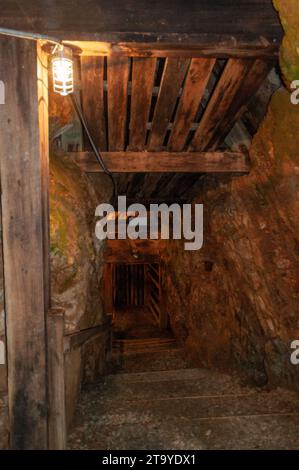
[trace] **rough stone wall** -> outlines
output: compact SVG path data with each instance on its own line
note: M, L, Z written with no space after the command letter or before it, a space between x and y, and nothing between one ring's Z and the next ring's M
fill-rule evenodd
M291 81L299 79L299 39L298 35L299 25L299 15L298 0L273 0L273 4L279 13L280 18L285 34L280 51L280 64L287 86Z
M90 176L82 173L68 158L61 155L53 155L50 162L50 228L51 280L52 307L64 313L66 335L101 324L103 320L102 280L103 268L103 251L105 244L95 238L95 210L98 204L105 202L109 202L112 195L112 183L108 176L99 174ZM73 349L65 354L65 369L66 409L68 428L71 426L82 383L87 381L97 380L104 370L106 356L106 344L103 337Z
M204 202L204 247L198 252L185 252L181 242L166 243L164 288L167 293L167 306L175 333L183 341L195 360L203 366L225 368L234 367L244 372L257 383L274 385L278 383L299 387L298 367L290 364L290 342L299 338L299 217L299 106L291 105L289 92L281 89L273 96L265 119L253 141L251 152L253 167L250 175L234 178L215 176L205 177L202 192L195 202Z
M100 289L103 268L102 257L104 244L96 239L94 235L95 219L95 209L99 203L109 201L111 194L111 182L107 176L99 175L97 181L92 181L77 168L73 163L63 156L52 156L50 170L50 228L51 250L51 273L52 307L62 309L65 316L65 331L69 333L94 326L101 323L103 312L103 306Z

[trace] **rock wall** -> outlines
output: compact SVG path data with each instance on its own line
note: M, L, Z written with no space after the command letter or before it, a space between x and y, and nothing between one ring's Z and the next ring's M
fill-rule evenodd
M299 39L298 35L299 25L299 15L298 0L273 0L274 7L276 8L279 13L280 18L285 34L280 51L280 64L287 86L291 81L299 79Z
M70 333L100 324L103 316L103 304L101 296L101 284L103 264L102 256L104 243L97 240L94 235L95 219L95 210L98 204L109 201L112 193L111 183L107 175L99 175L97 180L92 180L81 172L71 161L62 156L52 156L50 168L50 207L51 273L52 307L63 310L65 318L65 332Z
M266 117L254 139L251 150L252 170L249 175L235 178L205 176L201 193L195 202L204 202L204 247L198 252L185 252L181 242L167 243L164 257L165 269L164 288L167 293L167 307L175 334L181 339L196 362L208 367L235 368L245 373L258 384L283 384L293 387L299 387L298 367L290 364L290 343L299 337L299 108L290 103L290 94L282 88L272 97Z
M98 204L105 202L109 202L112 195L112 183L108 176L100 174L89 176L83 173L67 158L62 155L52 155L50 169L50 228L51 278L52 308L64 314L65 324L65 336L102 324L104 315L102 293L103 255L104 243L95 238L95 210ZM65 353L65 384L67 427L71 427L82 383L97 380L103 373L107 354L109 354L106 337L104 333L102 337L98 337Z

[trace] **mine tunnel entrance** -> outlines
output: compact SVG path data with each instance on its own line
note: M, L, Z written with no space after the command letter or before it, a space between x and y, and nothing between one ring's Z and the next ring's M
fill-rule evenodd
M2 39L0 46L1 78L6 87L5 117L1 124L3 155L10 157L1 159L1 203L0 278L3 260L4 269L0 285L0 345L7 343L7 364L0 365L0 448L7 445L9 430L12 449L180 449L283 448L298 447L298 394L282 389L275 391L276 385L295 387L297 376L288 356L289 343L294 337L293 320L297 311L296 252L294 191L296 171L293 130L298 121L285 90L271 98L282 83L276 69L281 32L271 1L243 2L237 14L234 2L216 2L213 8L198 0L196 8L178 8L172 26L162 2L151 24L143 24L144 4L131 25L126 9L111 7L106 18L97 5L86 32L79 23L71 41L67 40L73 24L62 24L58 36L65 42L66 58L72 55L73 103L53 91L53 78L47 73L56 48L19 38ZM205 242L201 251L189 252L173 235L165 246L157 239L94 239L95 208L103 204L115 207L114 195L126 196L130 205L142 203L149 213L151 204L205 204ZM129 223L130 216L123 209L111 210L110 221ZM42 24L59 24L58 19L46 17ZM20 18L18 14L8 22L13 26ZM95 11L101 12L101 32ZM108 42L94 41L100 34ZM52 154L48 169L48 147ZM57 8L52 11L66 20Z
M145 265L135 264L115 264L113 267L114 295L114 306L117 311L132 307L144 307L145 303Z
M112 349L110 367L110 375L144 373L148 371L165 371L173 366L179 369L187 366L181 350L171 329L169 315L165 301L165 294L162 287L163 281L163 265L158 257L153 261L129 261L118 263L111 263L106 266L106 279L103 295L107 302L108 310L112 311ZM139 246L138 241L135 247Z
M161 288L161 267L159 262L155 263L116 263L112 265L111 275L112 289L113 321L113 332L115 340L138 339L154 337L158 337L169 329L169 322L167 313L163 307Z

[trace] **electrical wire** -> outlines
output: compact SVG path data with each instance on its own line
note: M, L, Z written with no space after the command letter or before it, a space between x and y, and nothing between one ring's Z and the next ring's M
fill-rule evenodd
M116 180L114 176L107 168L104 162L98 149L97 148L91 135L83 113L80 105L74 93L68 95L71 101L85 131L93 151L95 155L98 162L102 168L105 174L109 176L113 184L113 194L115 200L118 193Z
M58 45L62 45L62 41L56 38L49 36L37 33L33 33L29 32L5 28L0 27L0 34L2 35L32 40L42 40Z

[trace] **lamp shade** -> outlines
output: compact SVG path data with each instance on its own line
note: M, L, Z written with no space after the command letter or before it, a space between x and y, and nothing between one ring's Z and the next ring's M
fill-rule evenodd
M73 93L74 89L74 76L73 67L72 52L68 49L63 47L55 53L52 59L53 88L54 92L58 93L63 96Z

